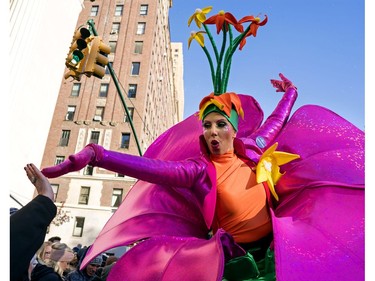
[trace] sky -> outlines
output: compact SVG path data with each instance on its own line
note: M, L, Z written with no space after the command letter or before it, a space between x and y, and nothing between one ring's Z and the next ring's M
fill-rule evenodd
M191 32L200 30L194 22L188 27L187 21L197 8L212 6L212 10L207 16L215 15L221 10L232 13L237 19L250 15L259 16L262 20L266 14L269 20L266 25L260 27L256 37L248 37L247 42L242 51L236 51L233 57L231 72L227 90L253 96L264 110L264 118L269 116L281 98L282 93L276 93L269 80L278 79L281 72L297 86L299 95L293 110L307 104L316 104L330 109L363 130L365 130L365 42L364 0L317 0L311 1L289 0L188 0L174 0L170 13L171 41L183 43L184 68L185 118L196 112L201 99L213 91L208 61L202 49L195 40L188 49L188 39ZM221 38L221 34L217 36L215 26L209 25L210 30L216 42ZM211 46L206 38L206 46L211 51Z

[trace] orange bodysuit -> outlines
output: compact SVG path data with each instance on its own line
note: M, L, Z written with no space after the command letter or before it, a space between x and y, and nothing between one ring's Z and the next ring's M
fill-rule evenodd
M233 236L234 240L238 243L247 243L256 241L270 233L272 230L271 220L267 204L266 193L263 184L257 184L256 180L256 176L252 169L240 159L232 151L222 155L209 155L217 171L217 200L215 214L215 221L213 225L213 231L216 232L220 227Z

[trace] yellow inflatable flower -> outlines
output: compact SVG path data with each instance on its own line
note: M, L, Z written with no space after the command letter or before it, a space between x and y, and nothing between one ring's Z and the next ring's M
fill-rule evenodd
M257 182L259 183L263 182L267 182L269 188L271 192L277 201L279 200L277 193L276 193L274 185L276 185L278 181L283 174L280 173L280 168L279 166L287 163L293 160L300 158L300 156L296 154L292 154L284 152L279 151L275 151L278 145L277 141L276 143L267 149L263 154L260 159L256 169Z
M255 37L259 27L265 25L267 22L267 16L262 22L259 17L249 16L243 17L239 22L232 13L221 10L215 15L209 17L208 15L212 10L213 6L208 6L204 8L199 8L188 18L188 27L194 21L199 29L203 28L206 36L203 36L203 33L197 32L192 32L188 40L188 46L189 48L192 41L196 40L203 50L208 60L210 68L214 94L219 95L227 92L229 77L233 55L238 48L241 50L246 43L246 37L253 36ZM216 25L216 33L222 35L220 40L216 43L211 33L209 27L211 25ZM212 50L209 51L206 47L207 41L211 44ZM239 33L236 37L233 28ZM221 43L221 47L218 48L217 43ZM250 23L245 29L244 24ZM213 57L216 61L216 65L214 65ZM206 42L204 42L205 38L207 36Z
M193 19L198 27L201 28L202 24L206 19L206 14L207 14L212 10L212 6L210 6L200 9L196 9L194 13L188 20L188 25L189 27Z
M197 31L199 32L192 31L190 36L188 40L188 50L190 47L190 45L193 39L195 39L203 49L204 46L204 38L203 34L207 32L201 31Z

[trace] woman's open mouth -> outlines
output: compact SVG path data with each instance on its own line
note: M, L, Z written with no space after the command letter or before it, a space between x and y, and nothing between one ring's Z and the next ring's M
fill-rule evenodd
M212 139L211 144L212 149L217 150L218 150L220 145L218 141L217 140L213 140Z

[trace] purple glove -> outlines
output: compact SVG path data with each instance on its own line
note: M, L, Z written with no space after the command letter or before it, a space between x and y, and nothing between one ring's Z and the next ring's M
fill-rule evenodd
M296 90L297 90L297 87L294 86L292 82L285 77L282 73L279 73L279 75L282 80L283 81L277 80L272 79L270 80L274 88L275 87L277 89L276 92L286 92L287 89L292 87L293 88Z
M92 144L89 144L81 151L74 155L70 155L68 159L59 164L55 166L45 168L40 171L48 178L55 178L71 172L80 170L97 158L97 151Z

